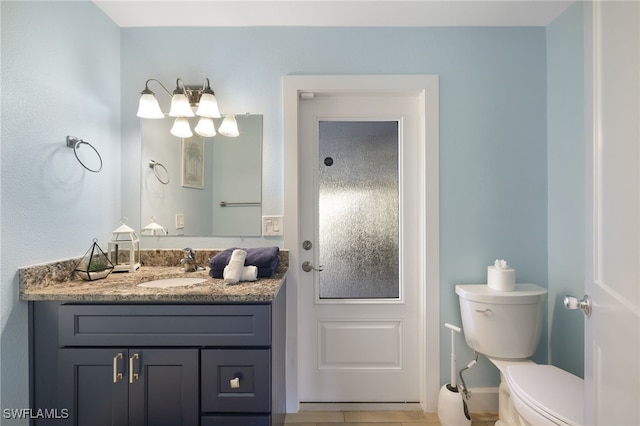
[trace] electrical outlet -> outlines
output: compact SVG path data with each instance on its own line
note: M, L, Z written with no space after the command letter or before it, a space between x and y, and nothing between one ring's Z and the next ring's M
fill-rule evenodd
M175 228L178 229L184 229L184 215L183 213L179 213L175 215Z
M274 216L262 216L262 236L283 236L283 215L276 215Z

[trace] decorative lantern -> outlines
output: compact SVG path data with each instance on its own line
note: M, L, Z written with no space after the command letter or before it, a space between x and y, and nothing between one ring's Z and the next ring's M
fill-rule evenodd
M97 239L94 239L91 247L80 260L76 266L75 273L83 279L90 281L105 278L111 273L114 268L114 266L107 256L97 244Z
M156 222L156 219L153 215L151 218L151 222L147 225L141 230L141 235L167 235L168 233L166 229Z
M140 267L140 241L138 236L132 228L126 225L127 217L121 218L121 226L116 229L112 232L112 237L109 243L109 258L114 266L114 272L133 272Z

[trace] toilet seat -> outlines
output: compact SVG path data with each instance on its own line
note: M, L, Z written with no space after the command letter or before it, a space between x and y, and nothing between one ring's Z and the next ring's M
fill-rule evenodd
M539 423L543 423L543 419L551 424L564 425L582 425L583 418L584 380L552 365L520 364L520 365L508 365L506 378L517 409L520 404L524 405L521 414L533 414L541 417ZM524 419L535 425L535 421L525 418Z

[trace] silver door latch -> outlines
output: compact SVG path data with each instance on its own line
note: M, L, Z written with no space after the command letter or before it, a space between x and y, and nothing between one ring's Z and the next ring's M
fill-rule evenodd
M311 262L307 261L305 261L304 263L303 261L302 267L303 271L308 272L312 271L312 270L320 272L323 270L323 266L321 265L320 264L319 268L315 268Z
M580 309L584 312L587 317L590 317L592 310L592 303L590 297L586 295L580 300L573 296L568 295L564 297L564 305L566 309L572 310L576 309Z

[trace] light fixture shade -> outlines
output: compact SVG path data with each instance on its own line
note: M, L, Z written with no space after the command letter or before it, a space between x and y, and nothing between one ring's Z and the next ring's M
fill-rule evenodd
M173 135L180 138L188 138L193 136L188 119L185 117L177 117L175 120L170 132Z
M177 117L195 117L193 110L192 110L187 97L184 93L173 93L171 104L171 108L168 116Z
M213 93L208 93L204 92L201 96L198 108L196 112L197 115L203 117L216 118L220 118L221 116L218 106L217 99Z
M164 114L161 110L158 102L153 93L143 93L140 98L139 103L139 107L137 112L137 116L141 118L150 119L160 119L164 118Z
M201 117L198 122L195 128L195 132L199 135L203 137L212 137L216 135L213 119L209 117Z
M234 115L226 115L218 130L219 133L225 136L230 137L235 137L239 136L239 132L236 119Z

